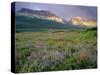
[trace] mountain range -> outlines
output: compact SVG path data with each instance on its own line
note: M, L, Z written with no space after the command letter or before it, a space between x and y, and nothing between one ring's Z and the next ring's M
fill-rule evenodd
M26 8L23 8L21 9L15 13L16 23L16 29L49 29L47 28L54 29L82 29L87 28L96 27L96 21L92 19L88 19L77 16L78 17L72 17L67 20L63 18L62 18L55 14L49 11L45 10L34 10Z

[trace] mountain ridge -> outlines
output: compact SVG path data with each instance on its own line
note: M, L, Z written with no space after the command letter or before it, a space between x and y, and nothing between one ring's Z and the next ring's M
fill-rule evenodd
M79 25L83 26L81 25L85 26L96 27L97 23L96 22L96 20L92 19L87 18L89 19L78 16L75 16L77 17L70 17L68 20L68 22L72 23L74 25Z
M16 14L18 15L22 15L32 17L34 18L35 17L43 19L53 20L57 22L64 23L63 19L51 12L46 10L34 10L26 8L23 8L19 10L19 12L18 10Z

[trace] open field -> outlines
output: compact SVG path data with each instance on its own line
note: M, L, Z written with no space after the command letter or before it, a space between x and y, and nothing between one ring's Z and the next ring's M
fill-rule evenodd
M16 35L16 66L16 72L33 72L50 71L66 70L83 69L96 68L97 66L97 34L96 30L91 30L85 31L85 30L83 31L64 31L48 32L50 31L44 32L17 32Z

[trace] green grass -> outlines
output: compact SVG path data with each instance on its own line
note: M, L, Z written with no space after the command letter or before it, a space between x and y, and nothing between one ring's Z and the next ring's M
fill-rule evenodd
M16 33L16 72L20 73L21 72L33 72L50 71L66 70L83 69L96 68L97 66L97 34L96 30L90 30L86 31L72 31L52 32L46 31L48 32L22 32Z

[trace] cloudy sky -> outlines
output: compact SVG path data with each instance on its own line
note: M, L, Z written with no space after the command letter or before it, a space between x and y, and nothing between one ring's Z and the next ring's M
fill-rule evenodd
M96 7L88 6L83 6L69 5L54 4L49 4L37 3L23 2L16 2L16 6L14 7L16 7L16 11L20 10L22 8L27 8L35 10L48 10L61 17L67 19L72 16L73 17L74 16L78 16L82 17L89 18L97 20L97 8Z

